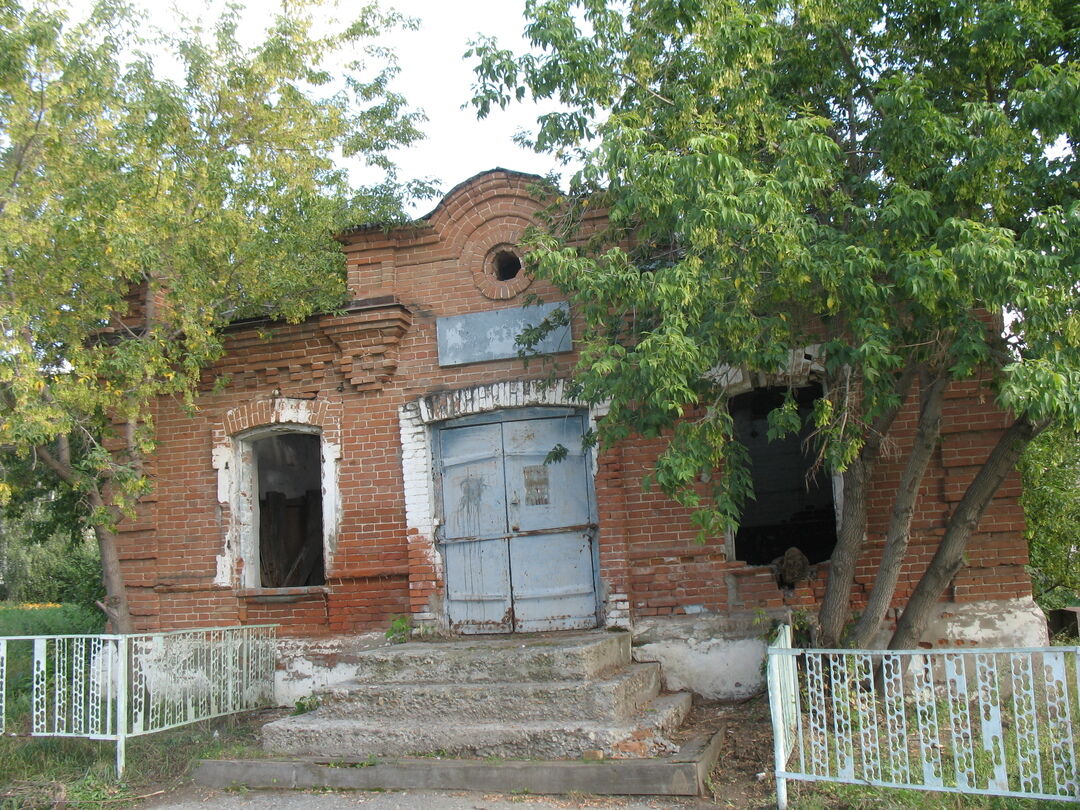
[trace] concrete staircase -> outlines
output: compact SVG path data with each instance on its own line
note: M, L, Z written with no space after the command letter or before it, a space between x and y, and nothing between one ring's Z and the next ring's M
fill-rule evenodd
M659 664L632 664L629 633L598 632L577 634L564 633L402 644L360 652L355 681L323 693L319 710L269 723L263 730L264 747L275 754L355 759L370 756L444 755L451 757L486 757L552 759L580 757L584 751L603 751L606 756L649 756L668 753L674 748L664 735L681 724L690 708L690 694L660 695Z

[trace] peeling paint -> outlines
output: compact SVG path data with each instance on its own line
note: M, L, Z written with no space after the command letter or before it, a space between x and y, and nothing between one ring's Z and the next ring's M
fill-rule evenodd
M1013 647L1046 646L1049 642L1045 616L1031 597L1003 600L989 600L961 603L939 604L923 635L923 641L937 647ZM889 638L886 632L878 635L883 644Z
M356 681L356 656L360 651L387 645L384 634L373 632L359 635L325 637L316 639L279 638L277 643L278 657L278 667L275 677L275 696L279 705L294 705L299 698Z
M422 554L428 563L433 566L439 579L443 579L443 563L434 543L437 524L434 485L434 463L429 425L451 419L505 409L535 406L585 407L583 403L567 395L565 380L500 382L424 396L399 408L399 424L407 533L410 538L410 549ZM607 610L606 625L626 628L629 623L629 604L624 593L606 601ZM589 409L588 428L593 431L605 408ZM597 461L598 447L590 447L590 465L594 475L598 467ZM446 627L445 611L441 602L432 607L439 612L439 625Z

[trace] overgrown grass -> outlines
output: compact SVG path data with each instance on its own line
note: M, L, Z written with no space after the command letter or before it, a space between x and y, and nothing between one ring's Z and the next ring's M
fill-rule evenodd
M92 634L104 632L105 616L101 611L74 604L27 604L0 602L0 636L65 635Z
M122 781L115 780L115 743L69 738L0 738L0 805L1 809L52 807L60 797L78 807L125 807L138 799L177 786L188 778L193 763L202 758L258 757L262 752L257 746L258 729L269 719L265 711L208 721L160 733L129 739L127 745L127 768Z
M788 781L789 807L793 810L909 810L914 807L923 810L1062 810L1073 805L1067 802L974 795L964 795L916 790L908 790L867 787L848 784L804 783Z
M22 736L0 736L0 810L57 806L61 801L77 807L122 807L139 798L173 786L184 780L196 759L234 756L257 757L256 734L267 717L265 711L214 720L127 740L126 773L120 782L115 777L115 742L70 738L25 736L29 729L32 647L28 640L8 644L6 710L8 731ZM0 603L0 636L76 635L102 633L104 622L101 612L74 605L20 605Z
M0 637L20 636L69 635L98 634L104 631L105 618L101 611L74 604L28 604L0 602ZM6 731L26 732L29 727L30 705L32 681L33 642L26 640L8 641L6 658L5 689Z

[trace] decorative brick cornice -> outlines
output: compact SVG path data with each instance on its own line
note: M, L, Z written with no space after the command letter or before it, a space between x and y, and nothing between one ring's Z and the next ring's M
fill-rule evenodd
M312 396L334 384L332 379L338 372L359 391L379 390L396 373L399 343L411 325L412 317L409 310L389 297L360 302L340 315L319 315L298 324L284 324L256 321L230 329L227 353L214 368L206 371L201 382L202 391L211 391L217 379L226 379L231 391L276 389L288 398Z
M395 306L391 308L353 313L320 322L320 332L338 348L336 363L341 374L359 391L380 390L394 375L397 367L399 344L411 324L411 313L403 307Z

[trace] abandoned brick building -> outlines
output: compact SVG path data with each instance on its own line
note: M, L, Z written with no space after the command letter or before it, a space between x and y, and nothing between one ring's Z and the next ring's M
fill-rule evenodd
M666 676L707 695L739 694L756 684L762 630L754 615L812 606L822 593L835 531L836 484L827 480L807 493L799 439L769 444L759 423L773 395L766 380L744 371L730 374L737 420L755 461L758 503L739 538L699 545L684 510L640 485L658 447L640 439L589 453L576 440L601 414L567 398L562 384L542 385L537 376L565 377L574 362L571 326L546 338L544 368L518 359L514 336L559 304L559 295L523 269L517 243L540 207L527 191L534 177L493 169L456 186L423 221L391 230L361 228L343 235L351 302L341 314L316 316L301 324L239 323L229 329L226 356L205 374L195 417L169 399L158 402L154 492L122 529L122 560L133 612L141 629L274 622L295 647L326 650L333 640L385 628L395 615L462 633L632 627L639 655L664 661ZM964 642L1034 641L1044 629L1031 601L1016 476L999 491L941 608L933 638ZM942 441L927 476L896 598L906 597L929 559L946 515L1005 423L973 386L957 385L946 406ZM880 549L891 489L900 475L899 462L877 468L867 559L859 572L854 599L864 599ZM770 562L791 545L803 548L810 576L782 589ZM816 360L800 349L792 379L812 399ZM892 438L902 444L914 430L914 409L897 420ZM544 456L558 443L570 450L563 462L545 465ZM526 306L527 293L536 293L547 304Z

